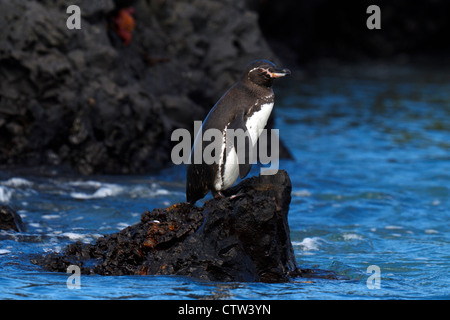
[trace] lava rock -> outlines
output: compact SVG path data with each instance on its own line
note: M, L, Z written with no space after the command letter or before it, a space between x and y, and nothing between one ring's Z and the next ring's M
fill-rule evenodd
M274 175L262 175L244 180L236 186L226 191L226 197L207 201L201 208L187 203L179 203L165 209L156 209L142 214L140 222L116 233L101 237L94 244L73 243L60 253L52 253L32 261L51 271L66 272L68 265L77 264L84 274L118 275L180 275L213 281L235 281L286 282L293 276L304 275L297 268L290 236L287 216L291 197L291 183L287 173L282 170Z
M5 205L1 205L0 208L0 230L13 230L18 232L22 232L26 230L26 226L22 220L19 214L16 212L10 207Z
M204 118L216 101L236 80L247 63L256 58L276 59L259 30L257 14L246 8L244 2L238 0L158 1L137 0L127 3L134 7L136 24L130 44L125 46L110 25L121 1L104 0L100 1L74 0L69 4L78 5L81 11L81 29L69 30L66 26L68 2L63 0L49 0L37 1L0 1L0 73L2 77L0 84L0 164L39 165L68 164L83 174L104 173L141 173L165 167L170 163L171 133L175 128L186 128L193 132L193 121Z

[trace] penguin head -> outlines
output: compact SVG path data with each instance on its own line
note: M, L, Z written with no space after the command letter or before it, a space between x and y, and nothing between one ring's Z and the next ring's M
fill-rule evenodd
M267 60L255 60L250 63L245 70L243 74L243 79L260 86L268 87L272 86L273 79L283 77L292 73L287 69L277 68L275 64Z

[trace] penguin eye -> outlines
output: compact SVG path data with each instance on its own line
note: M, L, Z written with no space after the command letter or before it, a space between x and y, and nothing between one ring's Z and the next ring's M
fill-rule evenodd
M258 71L263 74L263 75L268 76L270 77L270 73L268 69L264 68L258 68Z

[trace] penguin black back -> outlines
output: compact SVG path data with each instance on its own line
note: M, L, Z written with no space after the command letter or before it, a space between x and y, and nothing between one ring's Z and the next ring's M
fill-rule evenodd
M230 147L226 138L227 130L234 129L242 129L248 136L247 144L255 144L260 134L260 130L264 128L272 110L274 99L272 88L273 79L289 75L290 71L286 69L279 69L271 62L267 60L254 60L246 67L238 82L231 87L219 100L211 110L203 122L192 147L190 159L187 169L186 195L187 201L193 204L211 191L215 197L222 197L221 190L225 190L232 186L238 177L244 178L249 172L251 165L247 160L239 159L236 150L236 145ZM218 129L221 133L221 141L222 149L216 157L217 161L206 163L203 158L203 151L214 141L202 141L201 136L210 129ZM197 152L202 152L202 160L200 164L195 161Z

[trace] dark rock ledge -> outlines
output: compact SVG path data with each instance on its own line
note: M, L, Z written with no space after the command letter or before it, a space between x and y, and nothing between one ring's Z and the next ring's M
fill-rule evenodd
M182 275L212 281L285 282L297 276L328 278L336 278L332 272L316 270L301 270L297 268L290 237L287 215L291 198L291 184L288 174L283 170L274 175L254 177L244 180L239 184L226 192L226 197L221 199L212 199L200 207L185 203L179 203L165 209L157 209L142 214L140 222L115 233L100 238L93 244L73 243L60 253L52 253L33 260L33 263L38 264L50 271L66 272L68 266L72 264L79 265L83 274L120 275Z
M6 205L0 205L0 230L13 230L17 232L22 232L26 230L26 226L17 212L10 207Z

